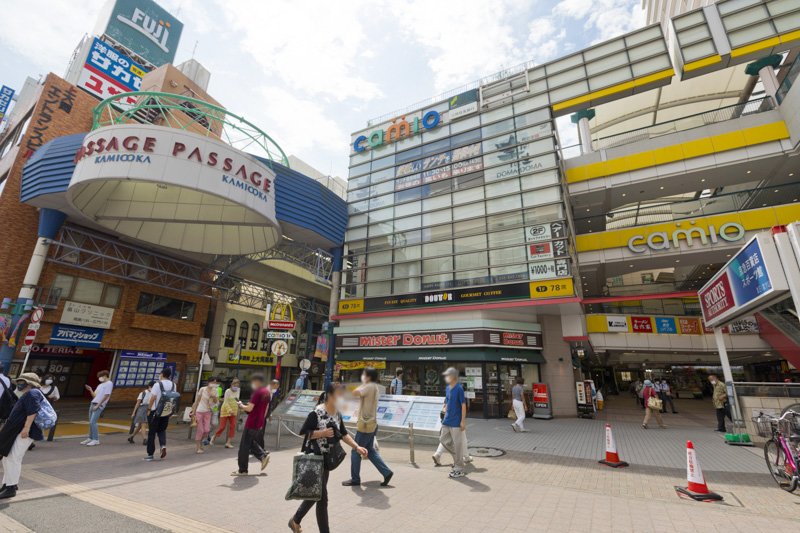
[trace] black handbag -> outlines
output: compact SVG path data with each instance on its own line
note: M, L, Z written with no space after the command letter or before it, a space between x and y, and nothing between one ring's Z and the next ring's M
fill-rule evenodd
M335 444L329 445L329 452L323 455L325 468L329 471L335 470L339 466L340 466L345 459L347 454L343 448L340 441L336 439ZM338 434L338 430L334 431Z

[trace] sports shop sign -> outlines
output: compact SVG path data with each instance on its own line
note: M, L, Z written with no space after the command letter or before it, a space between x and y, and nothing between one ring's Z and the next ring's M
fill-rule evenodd
M392 333L361 334L355 335L336 335L336 346L343 349L410 348L435 348L488 346L527 349L542 349L542 333L534 332L507 331L483 329L474 330L456 330Z

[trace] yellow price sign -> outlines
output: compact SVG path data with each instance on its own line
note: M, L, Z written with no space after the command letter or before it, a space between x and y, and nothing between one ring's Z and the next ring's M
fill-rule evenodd
M353 299L351 300L343 300L339 302L338 309L339 314L346 314L359 313L364 311L364 299Z
M538 299L562 297L574 296L574 285L572 278L554 280L530 282L530 297L533 299Z

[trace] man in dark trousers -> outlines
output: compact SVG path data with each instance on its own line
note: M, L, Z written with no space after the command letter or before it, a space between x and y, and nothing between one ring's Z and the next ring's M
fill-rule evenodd
M248 414L241 437L238 455L238 470L232 472L231 476L243 476L248 475L248 462L251 454L261 462L261 471L265 469L269 462L269 455L262 446L262 431L264 427L269 408L271 397L270 391L265 385L264 375L255 373L250 376L252 394L250 400L246 405L239 401L239 407Z

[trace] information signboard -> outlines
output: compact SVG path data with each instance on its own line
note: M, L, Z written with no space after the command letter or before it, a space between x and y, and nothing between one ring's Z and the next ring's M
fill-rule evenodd
M756 235L698 292L704 320L708 327L720 326L771 303L788 293L789 287L771 233L765 232Z
M444 403L444 397L428 396L393 395L381 395L378 400L377 417L378 426L382 428L407 429L412 422L415 430L438 432L441 427L440 413ZM275 411L275 415L282 418L298 420L305 420L308 414L317 404L322 391L300 390L292 390L278 406ZM357 423L359 400L355 398L349 398L342 412L343 421L349 426L353 426Z
M161 372L165 366L169 366L172 364L166 363L167 354L163 352L152 352L128 350L122 350L120 353L120 358L114 382L115 387L144 387L151 381L157 381ZM175 369L173 365L173 380L177 382L177 378L174 373Z

